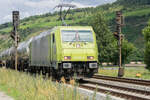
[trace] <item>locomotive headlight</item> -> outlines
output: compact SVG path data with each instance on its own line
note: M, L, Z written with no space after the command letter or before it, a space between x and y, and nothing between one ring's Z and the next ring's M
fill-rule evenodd
M71 60L71 56L64 56L64 60Z
M94 56L88 56L87 59L89 60L93 60L94 58Z
M76 47L79 48L80 48L80 44L77 44Z

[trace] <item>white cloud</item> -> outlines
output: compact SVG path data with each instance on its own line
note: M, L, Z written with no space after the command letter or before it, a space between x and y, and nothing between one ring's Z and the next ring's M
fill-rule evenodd
M21 18L28 17L32 15L42 14L52 11L55 6L61 3L62 0L4 0L0 0L0 19L3 19L1 20L0 20L0 24L6 22L11 21L12 19L12 15L11 15L13 10L19 10L20 12L20 14ZM73 0L75 1L71 3L77 5L77 7L83 8L84 7L94 6L100 4L107 3L115 0ZM63 0L63 1L67 2L72 0Z
M31 14L28 12L24 12L22 16L20 17L22 18L29 17Z
M91 7L91 5L85 5L77 2L73 2L70 4L73 4L77 6L79 8Z
M25 5L33 8L37 7L38 8L45 8L43 9L48 8L53 8L58 4L60 3L60 0L43 0L38 2L30 1L25 2Z
M3 17L3 20L11 21L12 17L12 15L7 15Z

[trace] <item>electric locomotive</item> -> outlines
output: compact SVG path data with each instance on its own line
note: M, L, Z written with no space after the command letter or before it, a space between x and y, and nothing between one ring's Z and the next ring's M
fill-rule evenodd
M67 77L71 77L75 75L78 77L91 77L93 74L98 72L98 64L97 66L98 58L98 52L96 40L96 36L91 26L59 26L52 29L42 33L40 35L30 39L20 44L17 50L18 50L19 62L19 68L17 69L22 69L22 70L26 69L31 71L33 72L39 70L37 71L41 71L44 73L48 73L58 77L63 77L61 76ZM13 56L8 54L13 54L14 50L8 50L11 52L6 54L8 56ZM5 53L4 53L1 58L5 59L4 58ZM7 61L8 58L6 56L5 60ZM10 63L14 66L12 62L8 62ZM10 67L10 64L6 64L9 65ZM15 60L10 60L13 61Z

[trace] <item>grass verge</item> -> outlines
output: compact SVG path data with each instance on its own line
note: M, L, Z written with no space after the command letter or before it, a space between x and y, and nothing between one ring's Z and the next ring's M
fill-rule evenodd
M135 78L146 79L150 80L150 71L149 71L143 67L136 67L134 68L125 68L125 72L124 77L131 78ZM110 69L112 68L108 69L107 68L109 67L105 68L100 68L98 74L103 75L110 76L114 76L115 78L118 74L118 68L117 67L115 68ZM135 76L138 74L142 75L139 77Z
M25 73L18 72L13 70L5 69L1 69L0 67L0 90L3 91L16 100L85 100L85 98L84 96L79 94L77 88L76 90L76 86L72 87L68 87L63 84L56 83L51 81L52 80L44 79L43 80L42 76L38 76L34 77Z

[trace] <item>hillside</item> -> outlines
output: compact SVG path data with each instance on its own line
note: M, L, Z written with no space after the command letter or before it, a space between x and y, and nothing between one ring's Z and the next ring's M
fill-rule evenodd
M93 18L92 15L99 12L104 14L107 17L105 17L108 21L108 25L109 25L112 32L116 31L115 30L115 12L118 10L122 10L125 17L125 24L126 24L123 28L123 32L122 32L125 36L127 40L128 40L134 44L139 48L144 48L144 41L142 33L142 29L147 25L148 20L150 17L150 9L149 11L150 5L150 1L148 0L118 0L112 4L107 4L99 6L95 8L83 8L71 10L69 14L65 20L68 25L88 25L89 20L92 18ZM21 36L21 41L23 41L30 38L31 37L36 35L43 31L48 29L52 27L61 25L61 22L57 19L59 19L58 12L53 13L55 14L48 13L43 15L32 16L28 18L21 20L20 24L20 28L19 32ZM1 25L0 26L0 46L2 49L10 47L12 45L12 41L9 36L10 32L12 28L12 23L6 23Z

